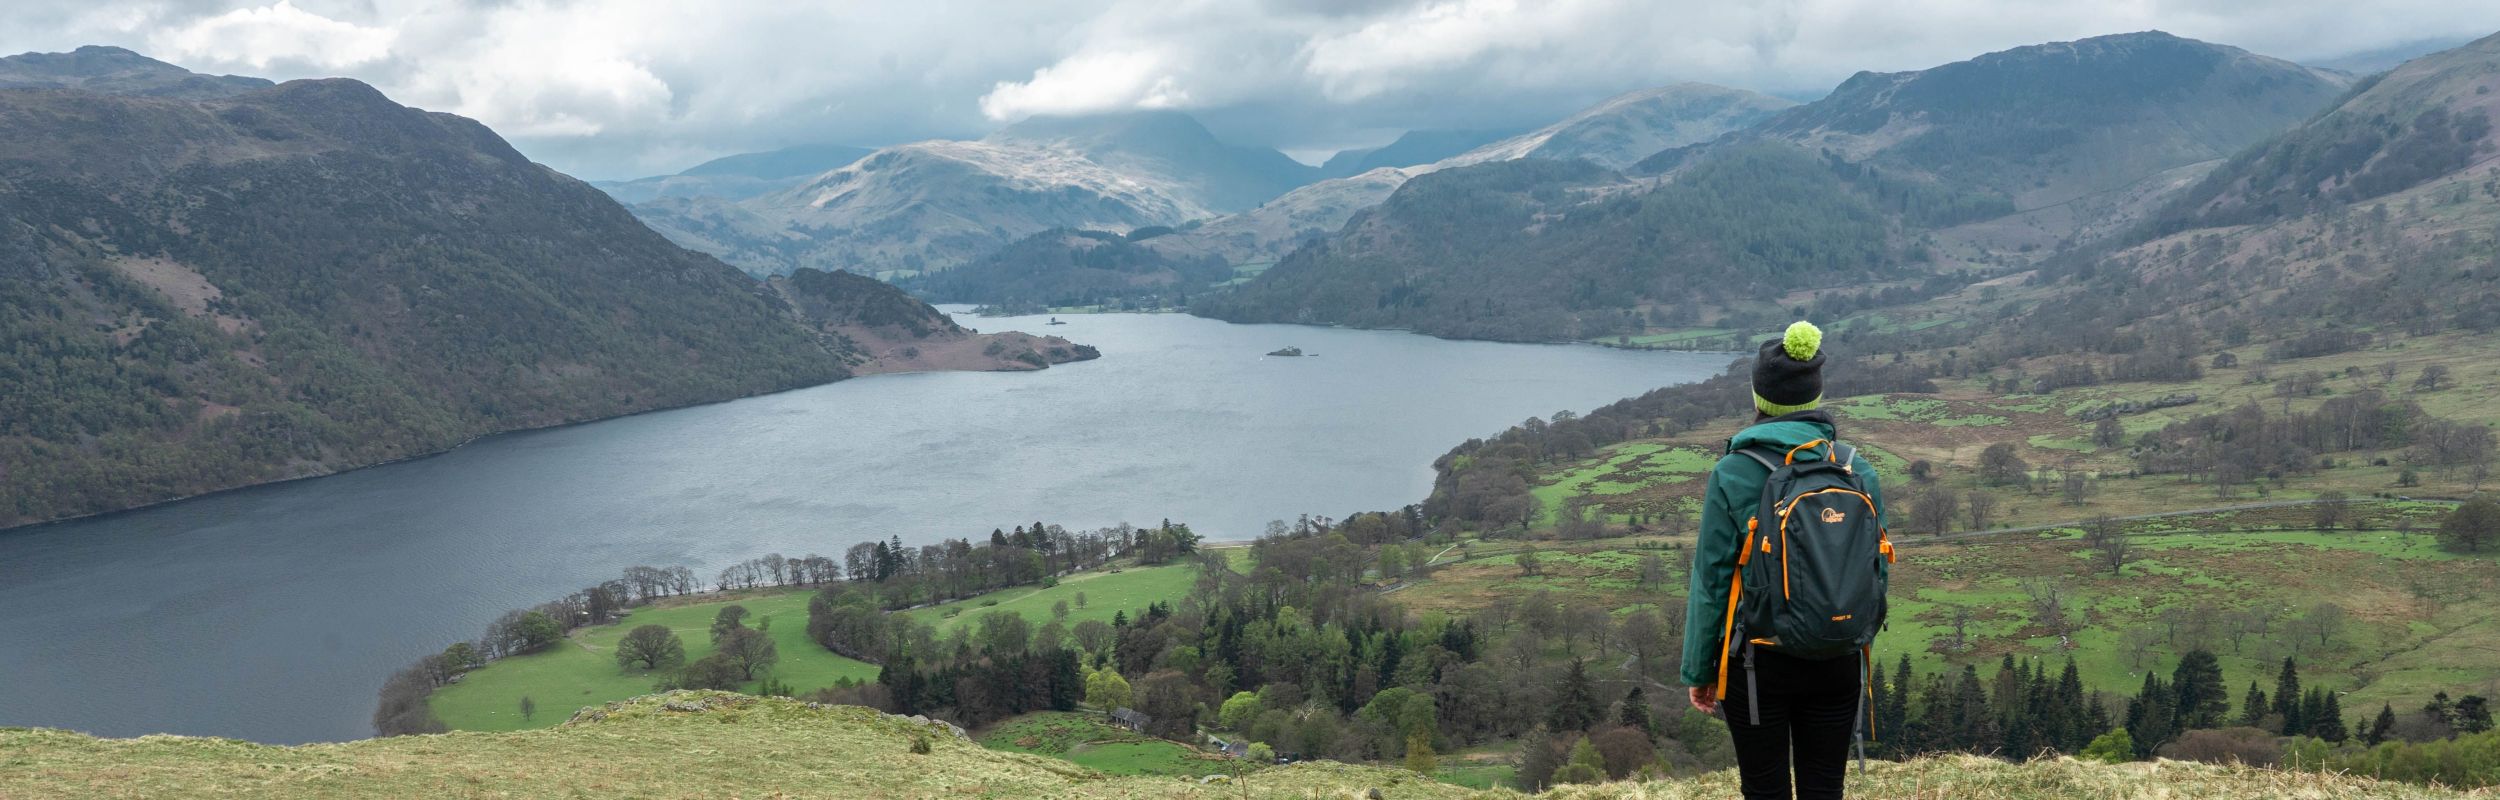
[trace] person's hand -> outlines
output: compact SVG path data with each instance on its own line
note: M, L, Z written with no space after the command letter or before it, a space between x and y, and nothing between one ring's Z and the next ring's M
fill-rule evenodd
M1715 686L1694 686L1689 688L1689 701L1692 707L1706 714L1714 714L1718 712L1719 704L1716 698Z

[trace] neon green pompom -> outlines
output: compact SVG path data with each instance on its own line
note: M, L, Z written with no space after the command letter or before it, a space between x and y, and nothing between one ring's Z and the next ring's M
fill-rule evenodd
M1808 361L1814 358L1818 351L1824 334L1818 327L1807 321L1797 321L1788 327L1784 334L1783 348L1791 358L1800 361Z

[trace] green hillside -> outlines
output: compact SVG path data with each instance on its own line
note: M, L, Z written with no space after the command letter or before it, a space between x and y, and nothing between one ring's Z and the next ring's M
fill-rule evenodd
M835 654L807 637L808 604L814 590L778 590L691 602L672 600L634 611L618 622L575 630L564 642L541 652L502 658L462 675L459 681L434 690L427 701L438 718L452 730L503 731L550 727L562 722L574 709L643 695L668 676L666 671L618 668L612 647L632 628L652 624L664 625L680 637L689 663L713 652L708 636L713 619L726 606L737 604L749 610L748 627L766 625L780 657L768 677L803 693L834 686L837 681L874 681L880 667ZM1193 576L1186 565L1085 571L1063 577L1050 586L1022 586L904 613L916 621L932 625L941 637L990 613L1015 613L1039 626L1053 619L1055 605L1068 604L1067 626L1091 619L1109 623L1117 613L1132 613L1153 603L1174 601L1187 591ZM531 698L537 713L524 717L519 708L522 697Z
M1375 791L1382 798L1518 798L1507 790L1471 791L1391 768L1313 762L1249 772L1243 786L1207 785L1186 778L1111 776L1056 759L990 750L945 730L855 707L814 707L793 701L714 693L679 693L638 698L596 709L557 729L511 733L457 733L286 747L169 735L112 741L56 730L0 729L0 784L12 798L235 797L276 798L395 797L559 797L654 798L691 796L1081 798L1360 797ZM2288 798L2420 800L2488 796L2350 777L2164 762L2111 766L2066 759L2018 764L1961 756L1875 764L1853 787L1857 796L2037 799L2075 797L2187 797L2238 800ZM1687 780L1561 788L1549 797L1664 800L1730 796L1734 774L1721 772Z

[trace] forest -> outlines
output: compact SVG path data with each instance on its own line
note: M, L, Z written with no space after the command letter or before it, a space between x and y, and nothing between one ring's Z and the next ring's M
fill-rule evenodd
M454 643L392 675L383 685L373 723L381 736L444 731L425 702L434 690L498 659L543 651L580 627L612 624L642 606L703 593L731 593L792 586L871 587L881 602L873 612L940 603L1006 587L1049 582L1057 576L1126 559L1145 566L1187 557L1199 539L1186 525L1167 521L1152 529L1121 525L1089 531L1073 531L1037 522L993 531L986 540L950 539L912 549L898 539L856 543L839 558L817 555L790 557L775 553L725 566L707 583L687 567L630 566L621 575L531 608L510 610L488 625L479 639ZM721 646L715 657L685 664L675 634L661 628L655 632L631 631L626 638L646 668L667 668L659 688L735 688L769 669L771 643L747 636L748 652ZM725 607L712 633L716 646L745 627L743 607ZM838 624L811 605L810 637L832 645L820 626ZM620 646L619 667L633 662ZM722 671L730 660L737 661L734 676ZM672 650L681 655L673 661L660 655Z
M894 616L879 624L875 584L827 586L811 605L811 624L836 651L876 657L884 666L876 682L828 688L814 698L945 718L975 728L1033 711L1133 709L1147 733L1187 742L1208 730L1257 742L1272 757L1430 764L1441 754L1495 745L1511 750L1520 789L1648 775L1686 775L1732 764L1723 728L1651 677L1674 674L1682 621L1642 607L1622 616L1529 594L1465 615L1416 615L1377 589L1400 544L1434 537L1406 526L1420 509L1334 521L1309 518L1278 527L1252 544L1246 562L1209 551L1196 556L1197 580L1187 596L1067 630L1054 621L1037 628L1013 614L989 614L941 639ZM2495 737L2488 698L2439 694L2420 708L2343 709L2335 687L2302 683L2298 661L2288 656L2270 684L2229 687L2212 652L2190 648L2165 672L2149 669L2141 687L2085 687L2074 664L2005 656L1992 672L1975 664L1918 674L1907 655L1873 673L1870 753L1887 759L1951 751L2018 759L2054 752L2116 762L2156 757L2312 769L2348 769L2364 763L2388 778L2465 785L2493 782L2500 753L2481 752ZM1403 577L1432 568L1396 567Z
M1051 230L1029 236L977 260L942 271L925 273L899 282L904 287L935 302L977 304L1008 313L1044 313L1057 308L1109 306L1153 309L1187 307L1192 297L1234 277L1232 266L1213 256L1179 257L1137 244L1172 229L1158 226L1138 229L1126 235L1086 230Z

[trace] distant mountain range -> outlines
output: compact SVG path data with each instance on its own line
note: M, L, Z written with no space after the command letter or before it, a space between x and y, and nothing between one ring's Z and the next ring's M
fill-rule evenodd
M2025 47L1916 72L1857 75L1820 101L1779 112L1740 132L1638 159L1629 171L1520 169L1492 164L1449 167L1404 185L1379 209L1308 245L1230 294L1198 303L1202 312L1235 320L1311 322L1409 328L1448 335L1530 339L1577 338L1640 330L1655 320L1697 317L1697 304L1745 300L1769 314L1779 310L1760 299L1811 286L1916 282L1941 270L2020 263L2079 235L2108 235L2110 220L2137 219L2231 153L2308 118L2346 89L2347 76L2153 31Z
M628 181L592 181L594 185L624 203L641 203L663 198L714 198L736 200L787 189L815 175L850 164L871 153L870 149L846 145L830 144L792 147L771 151L733 155L711 160L672 175L647 177Z
M1086 228L1122 232L1142 226L1178 224L1251 208L1318 177L1321 172L1270 149L1226 145L1184 113L1155 111L1076 118L1033 118L973 141L927 141L886 148L786 189L744 199L664 197L635 206L636 214L679 243L714 254L761 275L810 266L896 276L943 269L980 257L1022 236L1054 228Z
M1060 280L1045 273L1118 254L1117 261L1133 266L1146 265L1175 281L1134 285L1128 298L1160 306L1232 280L1232 274L1205 270L1208 260L1254 268L1277 259L1304 242L1335 232L1358 213L1377 206L1411 178L1446 168L1528 158L1586 161L1622 167L1664 149L1708 140L1760 121L1793 103L1753 92L1689 83L1619 95L1536 131L1501 137L1469 132L1415 132L1379 150L1356 151L1329 162L1335 170L1370 164L1382 165L1356 174L1308 183L1250 210L1193 222L1130 244L1065 235L1064 228L1041 234L980 261L983 272L1005 271L1019 277L999 284L963 276L912 283L915 288L943 300L1005 304L1091 305L1120 294L1118 287L1079 275ZM1429 162L1408 160L1443 153Z
M123 508L239 485L316 474L440 451L479 435L739 397L901 367L1028 369L1090 356L1075 344L1031 338L977 340L930 307L872 279L804 272L772 287L655 235L604 194L526 159L492 131L469 119L403 107L356 80L265 81L197 76L121 49L0 58L0 168L0 386L0 526ZM928 342L910 354L892 342Z
M1374 148L1349 149L1334 154L1319 168L1322 174L1331 178L1340 178L1363 174L1377 169L1407 167L1440 161L1516 135L1519 131L1453 130L1416 130L1405 132L1389 144Z

